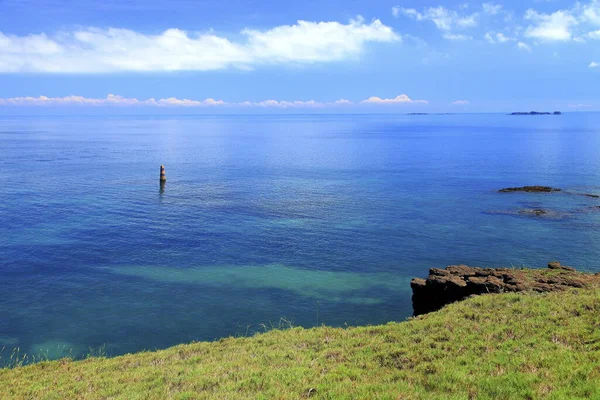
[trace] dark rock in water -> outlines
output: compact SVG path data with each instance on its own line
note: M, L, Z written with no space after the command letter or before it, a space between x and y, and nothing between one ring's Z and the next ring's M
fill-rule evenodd
M541 186L535 185L537 186L526 186L520 187L504 188L499 190L499 192L504 193L520 192L535 193L543 193L558 192L562 190L560 189L547 186Z
M579 212L583 213L596 212L600 211L600 206L589 206L591 207L582 208L578 210Z
M595 275L579 273L571 267L563 266L557 261L548 263L548 269L536 270L531 269L483 268L469 267L464 265L450 266L445 269L432 268L427 279L416 278L411 281L413 309L415 316L438 310L446 305L456 301L462 300L470 296L494 293L531 291L540 292L547 292L563 290L570 288L582 288L594 283L600 282L600 274Z
M519 211L519 214L524 215L539 216L543 216L548 214L548 212L542 209L530 209L532 210L527 209L525 210L523 210Z
M569 191L565 191L563 192L570 195L585 196L583 197L596 198L600 198L600 195L593 194L589 193L585 193Z
M539 219L544 219L561 220L566 219L572 217L573 213L539 208L525 208L523 209L493 210L484 211L485 214L494 215L503 215L510 216L527 217ZM589 212L594 210L584 210Z
M509 115L561 115L563 114L559 111L556 111L552 113L548 112L541 112L535 111L532 111L528 112L514 112Z

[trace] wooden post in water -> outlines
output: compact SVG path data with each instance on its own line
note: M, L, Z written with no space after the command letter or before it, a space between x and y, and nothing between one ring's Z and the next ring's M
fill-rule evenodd
M161 165L160 168L160 181L161 183L166 182L166 178L164 165Z

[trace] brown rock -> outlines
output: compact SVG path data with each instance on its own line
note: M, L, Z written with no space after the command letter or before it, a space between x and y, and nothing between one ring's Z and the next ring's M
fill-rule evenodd
M432 275L443 276L447 276L451 275L450 271L449 271L445 269L436 268L432 268L429 270L429 274Z
M445 269L448 270L452 275L463 276L475 276L477 272L481 270L482 269L478 268L469 267L465 265L459 265L457 266L449 266Z
M426 280L419 278L413 278L411 282L411 287L413 290L425 287L426 285Z
M452 302L462 300L471 296L493 293L531 291L540 292L547 292L563 290L570 288L582 288L593 282L600 285L600 274L595 275L579 273L570 267L562 266L558 261L548 263L548 268L552 270L559 270L559 274L549 272L548 269L534 270L522 270L503 268L477 268L460 265L449 266L445 269L432 268L427 279L414 278L411 282L414 316L437 310Z
M551 269L558 270L562 270L574 272L575 270L574 268L566 266L562 266L559 261L553 261L548 263L548 268Z

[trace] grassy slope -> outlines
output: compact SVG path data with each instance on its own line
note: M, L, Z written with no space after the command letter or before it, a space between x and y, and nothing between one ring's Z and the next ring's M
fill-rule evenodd
M9 370L0 370L0 398L39 398L60 399L71 398L176 399L209 398L267 398L296 399L304 397L339 399L465 398L600 398L600 289L547 294L509 294L481 296L451 305L441 311L402 323L346 329L323 328L274 331L249 338L231 338L212 343L198 343L178 346L162 351L134 354L110 359L98 358L75 362L68 360L41 363Z

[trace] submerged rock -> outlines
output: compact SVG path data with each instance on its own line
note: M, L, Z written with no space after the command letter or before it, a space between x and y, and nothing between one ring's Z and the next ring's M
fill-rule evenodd
M591 198L600 198L600 195L595 194L591 193L585 193L574 191L562 191L565 193L571 195L581 196Z
M520 210L519 213L521 215L542 216L546 215L549 213L543 209L524 209L526 210Z
M548 263L548 269L537 269L480 268L463 265L449 266L445 269L432 268L427 279L416 278L411 281L413 309L415 316L438 310L448 304L475 295L494 293L531 291L536 292L547 292L563 290L570 288L582 288L600 280L600 276L581 273L570 267L563 266L557 261Z
M559 211L547 209L539 208L525 208L521 209L497 210L491 210L483 212L490 215L502 215L522 217L527 217L539 219L560 220L566 219L572 217L573 213Z
M538 185L534 186L528 186L518 187L504 188L499 190L499 192L504 193L518 192L537 193L541 193L560 192L562 189L545 186L541 186Z
M592 206L584 208L578 210L579 212L584 213L596 212L600 211L600 206Z

